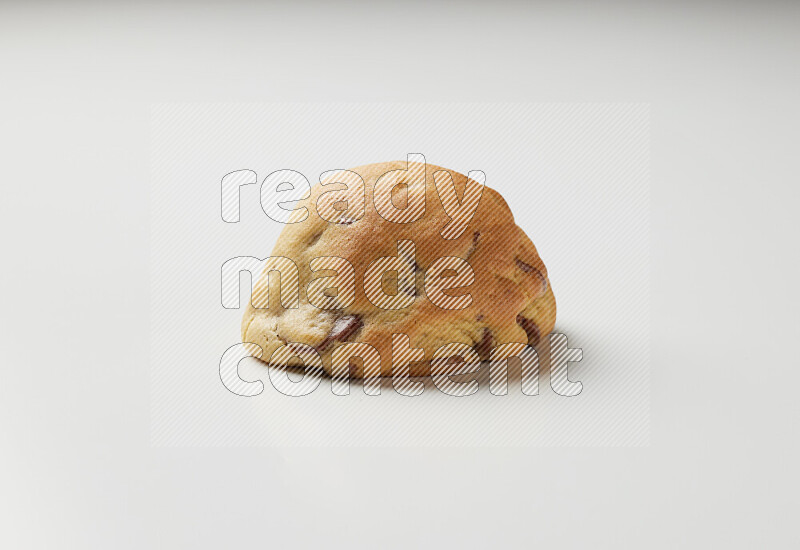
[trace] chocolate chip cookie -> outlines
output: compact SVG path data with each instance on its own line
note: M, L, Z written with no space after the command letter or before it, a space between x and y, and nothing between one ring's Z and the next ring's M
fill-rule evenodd
M309 197L294 203L292 215L277 241L265 271L254 279L252 304L247 307L242 324L242 340L262 347L262 358L267 362L275 350L289 343L305 344L320 354L326 372L331 373L333 351L344 343L367 343L379 353L381 375L392 375L392 335L407 335L411 348L423 350L410 365L411 376L428 375L435 350L452 343L467 344L484 361L493 347L510 341L536 345L552 331L556 315L555 300L545 267L530 239L515 223L510 209L500 194L470 177L429 164L398 161L368 165L325 175L320 184L313 186ZM364 361L349 360L351 376L364 377Z

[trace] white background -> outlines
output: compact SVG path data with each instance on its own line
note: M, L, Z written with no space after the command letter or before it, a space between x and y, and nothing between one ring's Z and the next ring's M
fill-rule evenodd
M791 347L798 341L797 183L798 105L798 6L788 3L674 3L661 7L635 3L438 5L405 3L397 7L349 4L192 6L150 7L5 2L0 9L1 124L4 177L2 208L3 270L2 346L5 358L0 394L0 545L11 548L356 547L523 547L620 548L797 547L797 362ZM203 101L632 101L652 104L651 446L645 448L423 449L163 449L150 446L148 219L150 105L156 101Z

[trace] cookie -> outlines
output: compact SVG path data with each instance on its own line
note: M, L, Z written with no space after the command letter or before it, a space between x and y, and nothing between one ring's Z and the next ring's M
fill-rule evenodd
M326 373L332 373L332 353L344 343L367 343L379 355L381 376L392 375L392 344L405 345L420 351L405 355L414 360L409 366L411 376L428 376L435 351L448 344L465 344L486 361L492 348L507 341L537 345L553 330L556 314L555 300L545 267L530 239L515 223L510 209L499 193L459 173L428 164L398 161L366 165L329 175L311 189L310 198L298 201L271 254L266 270L253 281L253 299L242 319L242 339L263 348L262 360L283 363L292 353L272 353L290 343L304 344L319 352ZM363 377L366 373L362 359L349 361L351 377ZM453 216L460 201L463 211Z

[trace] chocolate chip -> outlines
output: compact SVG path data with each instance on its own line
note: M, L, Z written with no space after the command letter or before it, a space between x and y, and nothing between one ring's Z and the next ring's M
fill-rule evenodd
M527 273L530 273L535 271L539 272L532 266L524 262L518 258L515 259L515 260L518 267L523 271Z
M381 282L382 285L387 294L392 295L395 293L395 287L397 294L404 294L410 296L418 296L416 285L417 279L417 272L415 271L411 279L404 278L400 280L398 271L387 271L384 276Z
M329 338L336 340L343 341L351 336L363 326L363 322L359 315L347 315L336 320L331 330Z
M424 274L422 269L416 261L414 261L414 287L411 294L418 297L419 293L417 290L417 281L419 280L417 276L419 274L421 274L424 281Z
M527 335L529 345L535 346L539 343L541 336L539 327L531 320L521 315L517 315L516 320L517 324L521 326Z
M359 315L348 315L339 318L335 321L331 330L322 343L316 347L317 351L322 352L335 342L340 342L345 341L359 331L363 326L363 322Z
M533 273L540 279L544 289L545 293L547 289L547 280L538 269L524 262L518 258L515 258L516 265L525 273Z
M480 356L482 360L488 359L490 353L493 346L494 339L492 333L488 328L484 328L481 336L481 340L473 346L474 351Z

